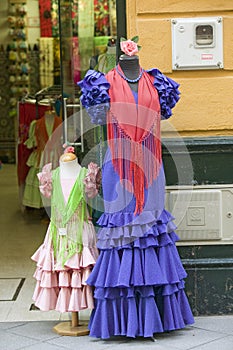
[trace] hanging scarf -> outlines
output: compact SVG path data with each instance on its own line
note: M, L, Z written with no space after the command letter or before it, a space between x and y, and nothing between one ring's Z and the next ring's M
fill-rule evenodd
M135 103L134 97L129 85L117 72L115 68L105 75L110 85L109 92L111 103L107 118L108 138L108 143L111 151L113 164L115 170L119 175L122 184L124 179L126 189L134 194L136 201L135 214L140 214L144 207L145 202L144 193L145 188L149 187L158 175L161 163L160 121L160 107L158 94L153 84L154 77L150 76L147 72L143 72L142 76L138 83L138 104ZM117 69L123 73L119 65Z
M50 227L54 250L54 254L56 258L58 266L60 262L64 266L65 261L72 257L76 252L80 253L83 246L82 241L83 223L88 219L86 204L84 196L84 186L83 181L86 174L87 170L86 168L81 168L74 185L70 193L67 204L65 204L64 198L60 181L60 171L59 167L54 170L52 178L53 180L53 190L51 204L51 225ZM73 215L78 210L78 229L76 233L76 239L73 241L69 236L69 232L64 236L60 236L58 232L59 227L64 229L72 219Z

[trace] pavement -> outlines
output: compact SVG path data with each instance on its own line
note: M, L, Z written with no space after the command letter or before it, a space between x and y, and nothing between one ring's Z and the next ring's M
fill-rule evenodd
M161 350L188 350L192 349L205 350L233 350L233 315L227 316L204 316L195 318L195 324L184 329L167 333L159 334L155 334L153 338L137 338L135 339L123 337L114 337L107 340L96 339L89 336L64 336L57 333L52 328L60 323L56 321L0 322L0 350L53 350L70 349L98 350L107 349L111 350L111 348L122 350L129 349L146 350L150 349Z

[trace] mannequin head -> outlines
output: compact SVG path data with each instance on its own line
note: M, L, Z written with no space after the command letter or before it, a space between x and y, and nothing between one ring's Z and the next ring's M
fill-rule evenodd
M62 162L69 162L77 159L77 158L75 154L71 152L66 152L68 153L63 153L65 154L61 155L60 160Z
M114 38L110 38L108 41L108 42L107 46L110 47L116 47L116 39Z
M68 162L76 160L77 158L74 152L74 147L70 146L67 146L65 143L63 146L65 149L63 154L61 155L60 160L62 162Z

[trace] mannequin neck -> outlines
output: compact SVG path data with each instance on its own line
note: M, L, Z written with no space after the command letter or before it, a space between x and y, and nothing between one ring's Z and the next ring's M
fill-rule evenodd
M46 110L44 114L45 118L50 119L51 118L52 120L55 116L56 115L55 110L47 110L47 112Z
M69 161L61 161L60 159L60 176L61 180L66 179L76 179L81 169L81 165L78 162L77 157L76 159Z
M139 60L138 56L134 55L135 56L129 56L124 54L120 56L119 60L119 64L126 77L130 79L135 79L138 77L140 70Z
M129 56L124 54L120 56L119 60L119 64L123 72L126 77L132 80L135 79L137 79L140 73L140 69L139 60L138 56L134 55L135 56ZM132 90L136 92L138 91L138 84L137 82L135 83L128 83L131 89Z

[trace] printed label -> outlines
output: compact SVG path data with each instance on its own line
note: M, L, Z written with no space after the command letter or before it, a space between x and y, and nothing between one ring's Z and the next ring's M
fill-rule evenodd
M61 228L57 229L59 230L59 235L62 236L66 236L67 234L67 229L65 228Z
M213 60L213 54L202 54L201 57L202 60Z

